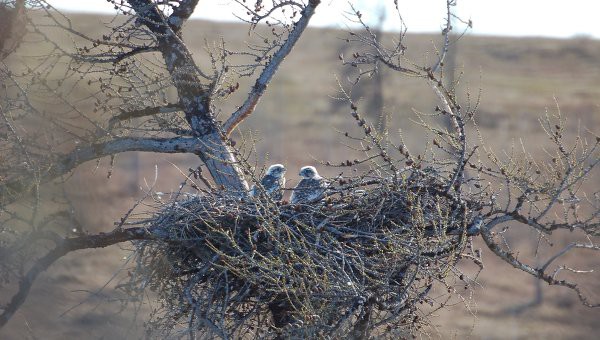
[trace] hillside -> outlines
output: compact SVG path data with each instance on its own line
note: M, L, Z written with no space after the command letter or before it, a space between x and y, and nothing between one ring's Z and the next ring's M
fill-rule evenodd
M580 127L600 133L600 41L585 39L521 39L465 36L457 45L458 93L465 105L476 103L479 94L479 127L487 145L497 150L508 149L515 138L521 138L534 156L545 157L544 148L546 138L537 119L546 112L556 112L557 108L568 117L568 132L575 135ZM313 158L337 162L352 157L336 130L346 131L354 129L347 107L334 99L338 90L336 78L345 76L337 56L344 51L344 32L328 29L310 29L280 69L255 112L241 127L242 132L252 131L257 137L256 149L259 163L286 163L292 177L301 165L314 163ZM142 324L147 308L119 310L118 297L111 288L118 284L126 249L113 248L81 252L65 257L38 279L27 302L0 335L1 339L137 338L143 336ZM475 290L470 311L460 302L431 321L439 326L430 333L433 338L538 339L594 339L600 331L600 310L591 310L581 306L572 291L543 286L543 305L519 315L504 310L529 301L533 297L535 288L531 278L512 269L486 252L484 256L486 268L479 278L482 287ZM107 179L108 161L86 165L77 171L64 186L77 209L76 215L89 232L108 231L141 194L139 187L153 181L157 164L158 180L155 190L167 192L176 188L181 181L180 170L199 165L193 156L133 155L118 156L112 178ZM410 146L421 148L422 133L411 120L415 111L430 112L436 104L431 91L414 80L402 78L387 71L383 75L384 114L391 116L388 128L392 140L400 137L400 130ZM248 35L245 25L195 21L187 25L185 33L195 56L201 61L204 55L204 39L190 39L202 31L208 41L225 40L229 49L242 50ZM410 35L407 41L410 58L419 61L432 57L422 52L439 43L440 35ZM72 24L90 32L99 29L99 18L87 15L75 15ZM241 101L246 92L240 90L223 103L218 103L223 120ZM596 301L600 300L600 281L597 276L586 282L587 291ZM599 268L598 258L583 257L571 260L582 268ZM535 243L535 235L524 235L521 244L525 247ZM338 170L323 168L324 175L335 175ZM248 80L241 80L241 89L247 88ZM600 190L600 183L590 183L596 191ZM1 291L0 299L6 300L8 292ZM59 185L47 191L62 190ZM138 170L132 172L134 161Z

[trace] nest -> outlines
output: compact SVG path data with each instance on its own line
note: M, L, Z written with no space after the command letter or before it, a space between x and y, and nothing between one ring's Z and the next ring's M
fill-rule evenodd
M147 224L161 237L156 241L143 241L137 245L137 268L131 273L130 293L149 288L159 295L162 305L155 313L149 328L153 336L162 337L198 336L210 338L321 338L362 337L375 334L396 337L413 333L425 323L417 305L428 301L427 294L436 282L442 282L454 266L465 246L473 213L466 202L459 202L447 194L443 184L422 176L361 182L361 190L352 182L331 189L328 197L320 202L303 205L282 204L263 197L242 199L216 194L201 195L168 205Z

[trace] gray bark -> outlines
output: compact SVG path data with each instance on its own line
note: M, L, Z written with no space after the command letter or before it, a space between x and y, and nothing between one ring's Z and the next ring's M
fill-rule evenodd
M46 183L71 171L80 165L88 161L124 152L133 151L169 153L182 153L184 152L195 153L203 147L199 139L191 137L178 137L174 138L121 138L91 145L77 149L68 154L52 159L52 163L47 167L47 171L36 181L32 180L29 176L25 176L8 181L5 181L0 184L0 206L4 206L13 202L32 190L36 185Z
M158 48L162 55L169 73L178 92L179 102L194 134L201 142L196 152L206 165L217 186L242 195L247 195L248 186L237 163L233 152L229 146L223 133L211 110L210 95L202 83L199 71L190 53L178 34L183 22L187 20L193 11L198 1L186 1L181 3L177 11L167 18L156 7L150 0L130 0L129 3L139 16L142 23L155 34L158 42Z

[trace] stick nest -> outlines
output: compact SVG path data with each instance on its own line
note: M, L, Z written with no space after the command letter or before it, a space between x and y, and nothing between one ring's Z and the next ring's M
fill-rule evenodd
M426 323L418 305L428 301L427 294L436 282L445 283L466 244L468 228L475 216L467 202L457 200L447 193L441 182L423 172L414 172L411 176L376 180L337 181L331 186L328 197L320 202L302 205L274 202L265 196L241 199L221 194L203 194L184 201L173 201L146 224L159 237L153 241L144 241L137 244L136 268L131 272L129 284L124 286L130 294L149 288L158 294L163 304L157 308L149 325L153 336L162 337L270 338L283 337L301 338L358 337L377 334L395 337L413 333Z

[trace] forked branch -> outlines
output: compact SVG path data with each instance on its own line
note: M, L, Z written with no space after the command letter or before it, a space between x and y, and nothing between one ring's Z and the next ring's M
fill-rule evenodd
M303 9L301 17L297 22L285 41L275 53L270 61L261 73L248 96L244 102L227 120L223 125L223 130L228 137L238 125L253 112L257 104L264 93L267 87L280 65L286 57L292 50L306 28L320 1L310 1L308 5Z
M57 156L53 159L49 160L50 164L45 172L41 174L38 179L39 184L46 183L52 180L68 173L78 166L88 161L114 155L125 152L133 151L167 153L198 153L201 148L202 144L198 138L190 137L177 137L173 138L119 138L100 143L94 144L77 149L66 155ZM26 175L6 181L3 181L0 185L0 206L4 206L13 202L29 192L36 185L35 181Z
M596 308L600 307L600 303L594 303L589 301L588 297L585 296L580 288L576 283L566 280L556 280L556 273L552 274L545 272L545 270L554 260L563 255L570 250L574 248L584 248L599 251L600 247L593 245L570 245L565 248L548 260L543 266L538 269L524 263L516 258L514 254L501 248L500 242L496 241L488 228L483 228L481 231L482 238L489 249L496 255L515 268L525 272L537 278L546 282L550 285L554 285L566 287L575 291L582 304L591 308Z

